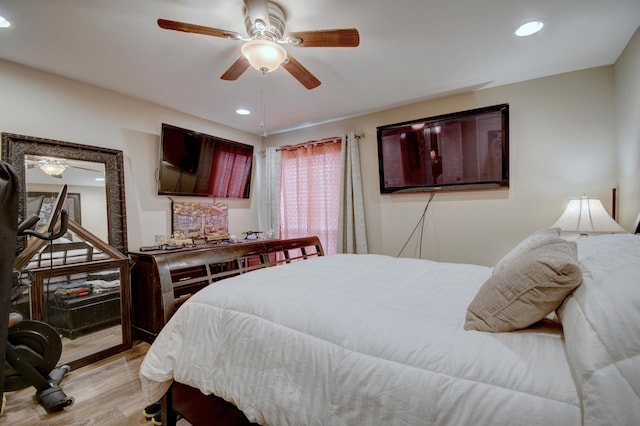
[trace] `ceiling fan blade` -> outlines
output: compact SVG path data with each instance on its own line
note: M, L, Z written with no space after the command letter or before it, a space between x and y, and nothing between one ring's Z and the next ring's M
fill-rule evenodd
M68 165L69 168L73 168L75 169L88 171L102 174L103 173L102 171L89 168L82 167L73 165Z
M246 14L250 18L251 23L255 28L256 24L256 21L259 20L263 22L266 28L269 28L270 20L268 10L267 0L245 0Z
M243 38L239 33L215 28L186 23L158 18L157 23L159 27L165 29L205 35L238 40Z
M287 60L281 65L295 78L306 88L310 90L318 87L321 83L315 76L289 54Z
M244 56L240 56L231 66L221 77L222 80L228 80L232 81L237 79L241 75L245 72L250 65L248 60Z
M300 47L358 47L360 39L358 30L354 28L348 29L338 29L295 32L288 33L285 39L292 45Z

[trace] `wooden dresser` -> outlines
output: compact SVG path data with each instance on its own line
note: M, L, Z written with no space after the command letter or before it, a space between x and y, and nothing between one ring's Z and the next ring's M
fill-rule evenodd
M169 250L161 250L129 253L131 265L132 322L133 338L152 342L177 308L193 294L207 285L228 277L258 269L324 255L320 240L316 237L279 240L260 240L238 243L219 244Z

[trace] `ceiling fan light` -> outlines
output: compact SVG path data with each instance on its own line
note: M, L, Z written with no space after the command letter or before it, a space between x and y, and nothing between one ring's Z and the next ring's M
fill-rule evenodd
M61 174L66 168L66 166L62 164L55 162L46 162L40 166L40 169L46 174L52 176L56 176Z
M241 51L244 56L249 62L252 67L264 74L275 70L286 60L287 56L286 50L281 46L279 44L269 40L256 39L247 42L242 46Z

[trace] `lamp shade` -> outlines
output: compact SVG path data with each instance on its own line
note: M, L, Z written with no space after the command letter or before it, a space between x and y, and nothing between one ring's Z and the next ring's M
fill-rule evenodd
M572 199L561 216L551 227L560 227L562 231L571 232L577 232L581 234L600 233L621 233L627 231L616 223L606 211L599 199L593 198L583 197L579 199Z
M275 42L269 40L255 39L247 42L242 46L241 51L252 67L257 70L263 73L267 73L275 70L286 60L287 56L286 50L282 46Z

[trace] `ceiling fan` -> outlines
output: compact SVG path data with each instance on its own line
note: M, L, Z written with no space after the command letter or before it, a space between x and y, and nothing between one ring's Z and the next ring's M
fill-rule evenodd
M220 78L224 80L235 80L251 66L261 72L266 73L273 71L281 65L308 90L318 87L321 83L314 75L288 53L283 46L308 47L357 47L359 43L359 34L356 28L319 30L285 33L286 17L284 9L275 2L268 0L244 0L245 6L245 24L249 37L245 38L237 32L164 19L158 19L157 24L164 29L193 33L236 40L245 42L241 49L242 54Z
M39 168L44 173L52 177L60 179L63 177L62 174L67 168L73 168L75 169L89 171L102 174L102 171L84 167L77 165L74 161L60 158L39 156L35 155L25 155L25 161L27 169Z

